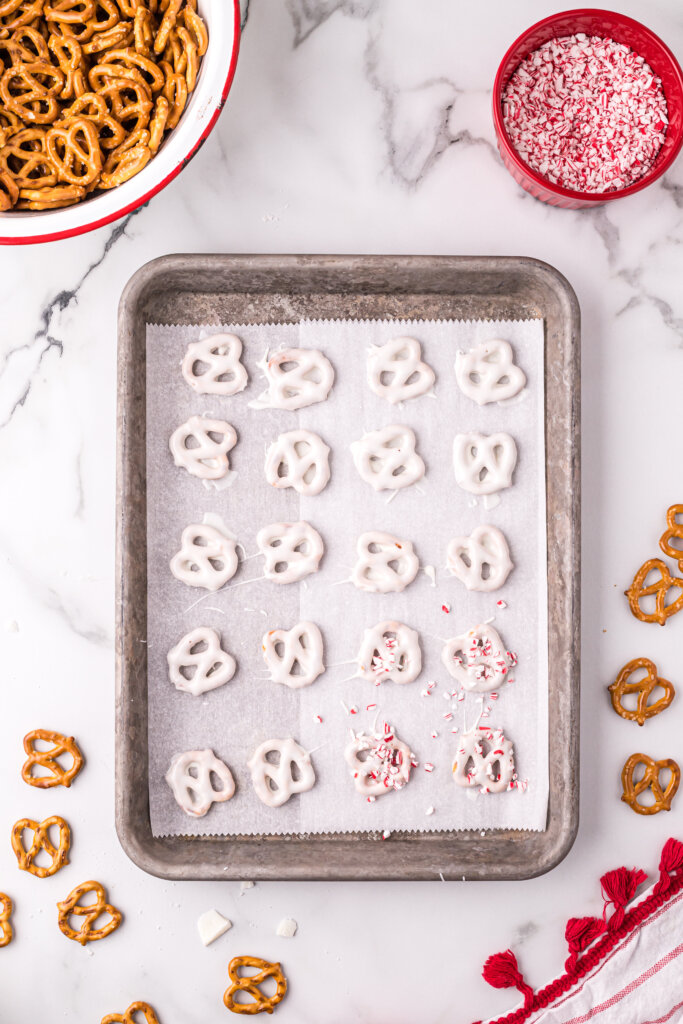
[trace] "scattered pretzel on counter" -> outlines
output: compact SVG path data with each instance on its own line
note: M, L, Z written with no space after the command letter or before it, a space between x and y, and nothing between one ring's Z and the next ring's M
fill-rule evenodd
M645 562L637 572L629 589L625 592L633 615L641 621L665 625L668 619L683 608L683 579L672 577L666 564L660 558L652 558ZM641 602L646 598L655 598L655 606L653 611L646 611ZM678 596L673 600L667 600L673 592L678 591ZM654 577L648 584L648 578Z
M608 687L614 709L623 718L637 722L641 727L647 719L658 714L670 705L675 695L674 685L666 679L658 676L657 667L651 660L642 657L631 660L620 671L615 681ZM637 704L633 711L623 705L623 696L637 693ZM660 688L664 691L662 697L649 704L649 699L655 688ZM646 675L632 682L631 677L641 669L646 669Z
M39 823L32 819L27 818L17 821L12 830L11 844L18 861L19 868L41 878L53 876L67 863L71 840L70 827L62 817L53 816ZM43 849L51 859L51 864L47 867L36 864L35 859ZM25 830L34 832L30 848L26 849L23 843L23 834ZM49 833L53 825L59 832L58 846L54 846Z
M100 883L93 881L87 881L74 888L67 898L57 904L59 912L58 923L60 929L65 936L85 946L89 942L105 938L120 926L122 919L122 914L118 909L107 903L106 891ZM97 896L95 902L84 906L79 902L83 897L92 892ZM77 930L72 927L70 921L72 917L84 918L81 927ZM106 914L111 919L99 928L95 928L98 918Z
M175 129L197 81L200 62L208 47L208 31L196 8L196 0L6 0L0 3L0 211L53 209L76 204L97 190L113 189L139 173L156 154L167 133Z
M124 1014L108 1014L102 1019L101 1024L137 1024L135 1017L136 1014L141 1014L147 1024L160 1024L157 1016L154 1010L148 1003L141 1001L136 1001L130 1005Z
M0 892L0 948L8 946L13 938L13 929L10 921L13 910L13 903L9 896Z
M635 752L627 761L622 771L622 783L623 791L621 799L637 813L643 815L653 815L662 810L670 811L672 801L677 791L680 780L680 768L673 759L655 760L647 755ZM644 805L638 799L640 795L650 789L654 799L652 804ZM661 776L662 771L670 771L670 778L666 786L662 789ZM642 765L644 774L637 780L635 774Z
M274 1008L284 997L287 991L287 983L279 963L272 963L258 957L246 956L238 956L231 960L228 969L229 977L232 983L224 993L224 1005L233 1013L253 1015L263 1012L272 1013ZM275 995L268 997L262 993L259 986L271 976L277 985ZM234 997L238 993L244 993L251 997L253 1002L237 1002ZM258 972L245 977L239 973L242 968L252 969Z
M22 779L31 786L44 789L62 785L67 788L80 771L84 763L84 758L73 737L68 737L50 730L37 729L24 736L23 746L28 757L21 769ZM70 756L72 760L71 766L65 769L59 762L59 758L65 755ZM36 749L35 744L42 741L53 744L50 749L43 751ZM33 770L36 766L46 769L50 774L36 777Z
M683 517L683 504L676 504L669 507L666 518L667 522L667 529L662 535L659 542L662 552L677 563L679 571L683 573L683 546L679 547L672 542L676 539L683 542L683 523L679 521L679 517Z

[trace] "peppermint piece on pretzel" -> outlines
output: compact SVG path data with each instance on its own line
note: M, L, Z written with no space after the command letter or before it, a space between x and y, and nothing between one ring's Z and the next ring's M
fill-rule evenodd
M317 624L303 620L289 630L279 629L271 630L264 634L262 641L262 650L272 681L285 685L292 689L298 689L311 685L325 670L323 658L323 639Z
M20 870L26 871L39 878L51 877L65 865L69 863L68 856L71 840L70 828L64 818L53 816L39 823L33 819L25 818L16 822L12 829L11 844L17 859ZM41 852L45 852L50 859L50 865L38 865L35 860ZM28 850L24 846L24 831L33 832L31 844ZM53 843L50 834L52 828L56 829L58 834L58 846Z
M352 443L350 447L355 465L361 477L376 490L397 490L413 485L425 475L425 464L416 450L416 436L410 427L394 424L365 434L361 439Z
M324 552L324 545L320 535L308 522L300 521L296 523L275 523L262 528L257 535L256 542L265 559L264 572L266 578L278 584L287 584L299 581L305 577L318 571L320 561Z
M27 734L23 739L24 750L28 756L21 770L22 779L31 786L42 789L55 787L61 785L68 789L84 765L84 758L73 737L69 737L51 730L37 729ZM72 759L69 767L65 768L59 759L66 757ZM45 769L50 774L44 775L35 775L34 768ZM46 750L36 749L39 742L52 745Z
M168 653L167 658L170 680L178 690L197 696L218 688L231 680L236 672L236 661L232 656L222 649L220 637L217 631L209 627L198 627L185 635Z
M167 782L178 804L185 813L194 817L204 817L215 803L228 801L234 796L235 790L234 778L228 766L209 749L184 752L175 756L165 776ZM220 788L215 788L214 779L220 784Z
M482 342L468 352L459 351L456 356L455 372L458 385L465 395L480 405L507 400L519 394L526 385L526 377L522 370L515 364L512 346L506 340L495 339Z
M201 524L191 524L184 529L181 536L181 548L172 558L170 564L171 572L177 579L191 587L201 587L213 592L218 590L234 576L238 567L238 559L236 551L236 540L211 523L206 522Z
M506 681L509 669L515 662L515 656L505 649L503 642L495 629L487 624L479 624L466 633L448 640L442 649L442 661L448 672L467 691L480 693L491 692L498 688Z
M418 632L401 622L388 620L380 623L366 630L357 658L359 676L378 685L386 679L401 685L411 683L420 675L422 668L422 658Z
M63 934L68 938L82 945L105 938L120 926L123 917L119 910L107 902L107 894L103 886L95 881L87 881L75 887L66 899L58 903L58 925ZM80 900L91 893L95 893L96 901L83 905ZM83 919L80 928L76 929L71 923L72 919ZM103 916L108 916L110 920L96 928L99 919Z
M284 997L287 991L287 984L280 963L272 963L259 957L249 956L238 956L231 960L228 969L228 973L231 983L224 993L224 1005L231 1011L238 1014L254 1015L263 1012L271 1013ZM270 978L274 981L276 986L274 995L266 995L259 987ZM235 998L238 993L248 995L252 1001L247 1002L239 1001ZM246 976L239 974L243 968L253 972Z
M101 1024L138 1024L140 1014L144 1018L145 1024L160 1024L157 1016L151 1005L143 1001L134 1001L123 1014L112 1013L107 1015L102 1019Z
M504 735L503 730L485 726L478 726L460 734L457 739L458 747L452 766L453 781L459 786L469 788L479 787L480 794L493 794L514 788L516 778L513 745Z
M181 365L183 377L190 387L198 394L210 394L228 397L243 391L248 384L248 373L241 361L242 347L241 339L237 335L226 333L212 334L189 344Z
M488 435L472 432L455 436L453 447L453 462L456 481L465 491L477 495L489 495L511 486L513 474L517 463L517 450L515 442L509 434L502 432Z
M268 483L277 489L291 488L303 496L315 496L323 490L329 481L330 477L329 456L330 450L317 433L303 429L282 433L267 451L265 463L265 474Z
M679 571L683 573L683 536L683 524L680 520L683 515L683 504L673 504L666 512L667 529L660 538L659 545L664 554L671 558L677 563Z
M264 372L268 386L259 398L249 403L250 407L262 409L270 408L294 411L326 400L334 382L335 374L332 365L323 353L314 349L289 348L281 350L268 358L264 365Z
M225 421L196 415L191 417L174 431L169 441L169 445L175 464L179 467L184 468L192 475L205 481L213 481L225 478L230 471L229 453L238 441L235 429Z
M491 592L503 586L513 568L508 546L505 536L498 528L488 525L482 525L474 529L469 537L456 537L451 540L447 549L447 567L470 591Z
M351 575L350 580L358 589L373 593L397 593L413 582L419 570L419 560L410 541L381 531L373 531L362 534L358 539L356 547L358 558Z
M295 794L308 791L314 786L316 778L310 756L293 738L267 740L255 750L248 762L248 766L256 794L265 805L274 808L282 806Z
M632 614L640 621L665 625L668 619L683 608L683 579L672 577L667 565L660 558L652 558L645 562L637 572L629 589L625 592ZM650 609L643 607L644 600L650 602ZM678 596L671 598L678 591ZM651 606L653 598L654 607Z
M622 801L628 804L634 812L646 816L654 815L662 810L669 811L680 782L680 768L673 759L655 760L647 754L634 753L626 762L622 771ZM652 803L645 804L640 801L640 795L651 791ZM662 772L668 773L669 777L667 783L662 783ZM636 772L641 776L636 779Z
M344 756L351 773L356 791L368 798L375 798L401 789L409 782L411 769L417 762L409 746L399 739L394 729L385 722L382 731L362 732L354 736L345 749Z
M371 389L375 394L392 404L397 404L423 395L430 391L435 381L435 373L429 365L422 361L420 341L409 337L400 337L389 341L380 347L371 347L367 365L368 382Z
M4 893L0 892L0 949L9 945L13 938L13 928L11 922L11 917L14 909L12 899Z
M665 710L673 701L675 694L674 684L659 676L656 665L649 659L641 657L630 661L621 669L615 681L608 688L614 710L624 719L636 721L640 727L650 718ZM624 707L623 697L637 694L635 709ZM657 688L663 691L661 698L650 703L650 697ZM633 679L635 673L639 673L639 678ZM640 674L645 670L645 675Z

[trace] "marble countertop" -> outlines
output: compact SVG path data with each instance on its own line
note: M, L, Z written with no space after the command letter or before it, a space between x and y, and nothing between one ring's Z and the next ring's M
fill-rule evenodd
M277 1012L278 1024L410 1022L465 1024L515 1004L515 993L491 990L479 975L488 954L513 946L529 983L537 986L562 969L566 918L601 911L598 876L621 863L655 871L662 842L671 833L683 838L679 803L672 814L641 818L619 801L621 765L634 750L682 759L678 704L641 730L612 714L604 688L629 658L648 655L683 691L682 618L661 629L634 621L621 593L644 558L654 555L666 507L681 499L680 383L683 364L683 160L659 184L628 200L589 212L558 211L537 203L518 188L497 158L490 115L490 88L500 56L523 27L564 5L546 0L461 5L449 0L251 0L235 84L217 128L196 159L151 205L117 224L72 241L0 252L3 325L0 334L0 687L3 742L0 746L0 885L17 903L15 943L0 952L2 1020L47 1019L85 1024L141 998L157 1006L163 1024L226 1021L221 999L229 957L249 950L284 962L292 991ZM123 285L139 265L166 252L443 253L531 255L555 265L576 288L583 314L583 592L581 826L575 846L561 866L544 877L520 883L261 884L241 895L238 883L169 883L146 876L130 863L117 843L113 822L114 568L116 308ZM40 724L68 730L82 740L89 766L72 790L46 794L25 788L18 776L23 734ZM10 824L20 817L62 813L74 826L72 864L45 882L18 872L9 842ZM77 881L100 878L126 914L125 928L85 951L57 931L54 906ZM621 0L612 7L642 17L683 57L683 25L677 0ZM196 918L212 906L233 920L234 929L206 950L198 943ZM290 915L300 924L294 939L276 938L277 923Z

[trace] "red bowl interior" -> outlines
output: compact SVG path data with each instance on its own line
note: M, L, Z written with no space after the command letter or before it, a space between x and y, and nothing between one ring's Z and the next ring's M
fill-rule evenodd
M677 156L683 143L683 72L673 53L657 35L639 22L616 12L597 9L576 9L552 15L535 24L518 38L507 51L499 67L493 90L493 116L499 143L508 159L517 167L521 174L541 188L558 196L596 203L601 203L637 192L665 173ZM529 54L554 37L570 35L577 33L607 37L628 46L645 59L661 80L667 103L669 122L664 143L650 171L635 183L624 189L601 193L573 191L552 183L529 167L519 156L511 143L503 122L502 99L504 91L514 71Z

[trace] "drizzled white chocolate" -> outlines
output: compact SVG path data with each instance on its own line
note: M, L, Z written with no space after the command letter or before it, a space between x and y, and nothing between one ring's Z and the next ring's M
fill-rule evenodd
M455 369L456 378L460 388L465 395L481 405L512 398L526 386L526 376L514 362L512 346L505 340L496 339L481 343L468 352L458 352L456 356Z
M181 537L181 547L171 560L170 565L171 571L176 578L192 587L201 587L213 592L219 589L234 576L238 566L235 540L224 533L214 525L204 523L188 525L183 531Z
M355 465L361 477L376 490L396 490L410 486L424 476L425 464L416 450L416 438L411 428L400 425L390 425L368 433L359 440L354 442L350 446Z
M258 747L248 762L255 791L260 800L269 807L280 807L290 799L292 795L310 790L316 782L315 775L310 756L293 738L268 740Z
M416 762L415 756L407 745L398 738L391 726L385 724L383 732L361 733L355 736L345 749L344 757L351 771L355 789L366 797L378 797L394 790L401 790L409 781L411 769Z
M257 535L257 544L265 559L264 572L266 578L280 584L287 584L296 582L317 571L324 551L324 545L319 533L307 522L302 521L295 523L274 523L261 529Z
M302 621L289 630L279 629L269 631L263 636L262 643L263 654L273 682L281 683L293 689L298 689L312 684L325 670L323 659L323 640L318 626L310 621Z
M168 653L167 658L170 680L178 690L194 695L200 695L222 686L233 678L236 670L236 663L234 658L222 649L219 634L211 627L198 627L185 635Z
M189 344L181 366L183 377L191 388L198 394L211 394L223 396L231 396L240 392L247 386L249 376L241 361L242 341L234 334L222 333L209 336Z
M380 347L373 347L369 353L367 369L369 386L375 394L392 404L396 404L423 395L431 389L435 381L435 374L431 367L421 360L421 344L415 338L401 337L389 341Z
M210 749L184 752L174 757L166 774L165 778L179 806L189 815L196 817L203 817L215 802L224 802L230 800L235 792L235 782L230 769ZM220 782L220 789L214 788L212 775Z
M264 371L268 385L266 391L249 406L256 408L273 408L294 411L326 400L334 382L334 370L328 359L319 350L309 349L288 348L277 352L268 359L264 367Z
M187 470L190 474L204 480L217 480L226 476L230 470L229 453L237 442L237 434L233 427L225 421L196 415L191 417L174 431L168 443L176 465Z
M477 495L485 495L492 494L510 486L517 459L517 449L513 438L506 433L501 432L486 436L478 433L458 434L455 438L453 448L453 462L456 481L464 490Z
M356 547L358 559L351 574L351 581L358 589L375 593L400 592L415 579L419 568L419 561L410 541L379 531L370 531L359 536Z
M506 538L500 530L490 525L483 525L474 529L469 537L456 537L450 541L447 551L447 566L451 573L463 582L467 589L473 591L490 592L500 588L505 582L513 567Z
M359 677L378 684L386 680L401 684L413 682L420 674L422 667L422 659L418 633L403 623L396 621L384 621L365 631L362 643L357 658Z
M329 455L330 449L317 434L307 430L302 429L282 433L268 450L265 463L265 474L269 485L278 488L292 488L302 495L311 496L319 494L327 484L330 478Z
M506 681L509 669L515 662L514 655L506 650L498 633L491 625L480 624L462 635L448 640L442 650L442 661L450 675L460 683L465 690L480 693L494 691Z
M479 786L481 794L498 793L512 788L516 778L513 745L506 739L502 730L488 727L478 726L458 736L458 748L452 766L453 780L458 786L470 788Z

